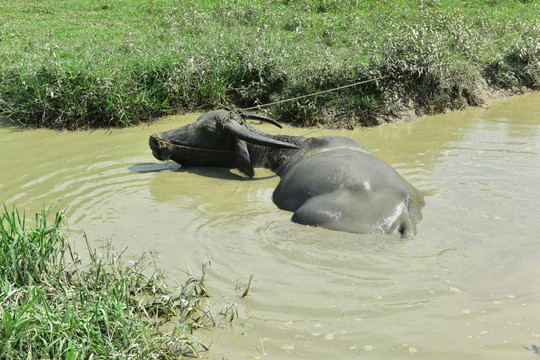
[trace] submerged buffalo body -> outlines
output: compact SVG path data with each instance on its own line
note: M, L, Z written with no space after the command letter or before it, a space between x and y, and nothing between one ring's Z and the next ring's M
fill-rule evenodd
M260 132L246 123L245 118L254 118L281 126L275 120L254 114L245 114L224 110L218 110L201 115L196 122L180 128L156 134L150 136L149 143L155 158L159 160L173 160L181 165L212 166L237 168L251 178L254 174L254 167L263 167L271 169L282 179L273 194L273 201L280 208L294 213L292 220L298 223L354 233L378 233L399 234L403 237L410 237L416 233L416 224L422 217L421 212L424 202L422 194L404 179L391 167L354 140L337 136L308 138L295 136L271 135Z

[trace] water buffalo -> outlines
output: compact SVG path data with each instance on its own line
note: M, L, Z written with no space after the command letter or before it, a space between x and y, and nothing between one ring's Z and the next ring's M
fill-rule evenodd
M242 113L226 110L218 110L203 114L194 123L175 129L151 135L149 144L155 158L159 160L172 160L182 165L208 166L237 168L249 177L254 177L254 167L269 168L282 178L273 195L273 201L281 209L293 212L292 221L302 224L355 233L378 233L399 234L403 237L410 237L416 233L416 224L422 217L421 212L424 202L422 194L404 179L391 167L354 140L341 136L307 137L280 135L270 135L259 131L246 123L246 119L254 118L282 127L277 121L260 115Z

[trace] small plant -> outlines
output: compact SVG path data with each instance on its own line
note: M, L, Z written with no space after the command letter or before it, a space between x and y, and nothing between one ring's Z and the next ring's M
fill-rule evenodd
M250 290L251 284L254 276L252 273L249 278L248 284L247 285L241 296L241 298L243 298L247 297Z

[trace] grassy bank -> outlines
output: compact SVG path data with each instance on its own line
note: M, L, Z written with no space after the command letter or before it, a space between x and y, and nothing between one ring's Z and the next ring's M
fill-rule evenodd
M0 219L0 359L72 359L113 358L162 359L177 358L183 355L193 355L204 348L191 335L192 329L209 325L214 321L209 311L204 311L200 300L206 295L202 279L191 278L174 295L158 272L148 277L141 261L128 266L110 251L103 259L91 250L89 264L82 266L80 260L71 250L62 231L64 219L62 214L56 214L53 221L46 211L36 214L34 226L28 226L25 217L15 209L9 210L4 206ZM176 325L172 332L165 333L158 331L161 324L172 319Z
M244 108L312 93L362 81L369 82L339 91L271 106L265 109L282 120L304 124L345 119L355 124L370 125L383 121L391 121L413 111L417 114L438 112L483 103L487 91L501 89L514 91L523 88L540 89L540 0L402 0L392 1L344 0L228 0L224 1L132 0L110 0L96 3L90 0L3 0L0 10L0 113L24 125L60 128L80 128L102 126L125 126L169 113L214 108L223 105L233 105Z

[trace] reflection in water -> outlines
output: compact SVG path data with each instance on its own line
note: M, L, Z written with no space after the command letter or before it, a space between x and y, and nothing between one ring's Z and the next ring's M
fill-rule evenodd
M476 109L427 118L410 123L392 124L349 132L287 128L281 131L268 125L255 125L267 132L315 136L334 134L351 136L393 166L425 194L426 204L416 237L402 241L392 236L347 234L290 223L291 214L277 209L270 197L280 179L268 170L257 169L255 181L243 178L233 170L210 168L183 168L173 163L156 162L147 146L148 135L193 121L197 116L165 118L149 126L121 130L65 133L42 130L13 131L9 126L0 127L0 147L2 167L0 174L0 200L15 203L33 213L44 204L56 204L56 210L67 209L73 241L83 249L82 230L94 244L101 245L111 239L118 250L127 247L126 255L137 257L144 252L154 252L159 266L181 281L187 268L196 271L205 259L213 263L207 278L211 306L219 309L222 304L239 303L240 319L233 328L201 333L207 343L214 342L208 358L326 359L330 358L501 359L533 359L540 342L539 248L537 239L540 228L540 161L540 93L494 103L489 109ZM246 285L251 273L254 277L249 296L241 300L235 288Z

